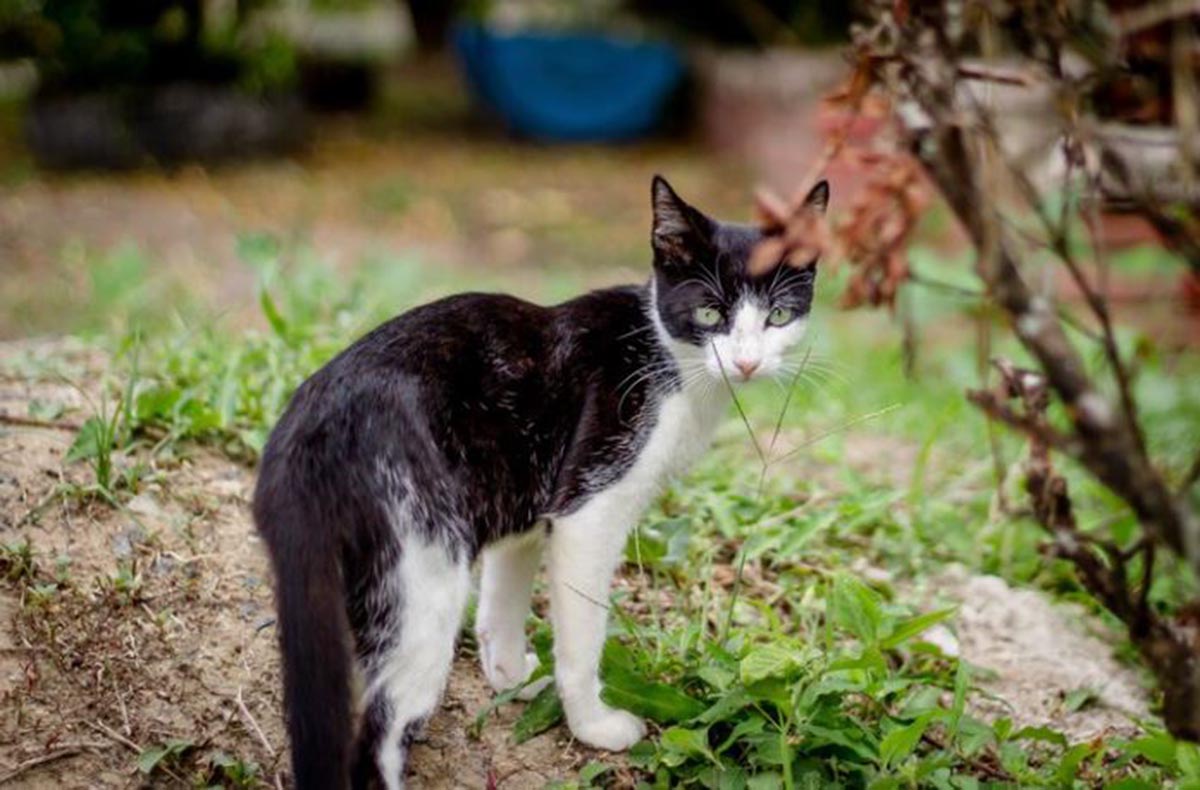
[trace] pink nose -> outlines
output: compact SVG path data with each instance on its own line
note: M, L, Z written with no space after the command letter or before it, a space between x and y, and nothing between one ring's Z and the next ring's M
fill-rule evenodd
M749 379L754 372L760 367L760 361L735 360L734 365L740 372L745 379Z

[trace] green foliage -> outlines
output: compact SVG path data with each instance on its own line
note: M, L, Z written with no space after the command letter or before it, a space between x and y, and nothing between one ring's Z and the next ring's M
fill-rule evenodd
M195 749L195 745L192 741L184 739L169 739L163 743L148 747L142 750L136 761L139 771L149 777L161 772L165 774L180 764L191 751Z
M552 684L543 689L531 700L513 726L512 735L514 742L520 744L560 723L563 718L562 704Z
M36 58L43 81L50 90L125 90L176 80L222 82L240 81L243 87L258 94L289 86L296 76L294 45L278 35L248 36L236 25L218 35L204 35L203 4L181 0L143 0L137 3L114 3L103 0L43 0L39 2L8 1L0 7L0 33L20 41Z
M222 752L218 752L209 757L207 769L200 785L207 788L225 788L229 790L246 790L261 786L261 769L257 763L234 757Z
M33 580L37 571L37 567L31 542L26 538L18 542L0 544L0 572L7 581L14 582L27 582Z
M143 589L144 582L141 574L131 562L120 562L115 572L100 580L99 588L116 607L127 607L142 603L145 599Z

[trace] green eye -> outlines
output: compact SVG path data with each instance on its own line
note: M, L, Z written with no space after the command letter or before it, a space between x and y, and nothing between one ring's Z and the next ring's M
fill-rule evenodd
M722 317L720 311L712 307L699 307L694 310L693 316L696 323L701 326L706 328L715 326L720 322Z
M794 315L794 311L788 308L782 307L775 307L769 313L767 323L772 326L782 326L792 321Z

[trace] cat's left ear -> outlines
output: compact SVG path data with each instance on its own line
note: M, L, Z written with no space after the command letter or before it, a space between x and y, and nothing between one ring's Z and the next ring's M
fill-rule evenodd
M702 213L685 202L662 176L656 175L653 180L651 192L653 213L652 242L656 265L688 264L697 260L710 250L715 223Z

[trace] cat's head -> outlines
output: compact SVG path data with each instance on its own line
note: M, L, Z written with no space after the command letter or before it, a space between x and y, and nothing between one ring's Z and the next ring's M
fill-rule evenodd
M749 265L757 245L772 233L757 227L716 221L683 201L660 175L652 181L654 275L653 282L656 316L688 382L705 376L737 382L791 372L798 363L788 358L805 334L816 274L816 260L780 260L753 274ZM820 181L808 194L801 210L824 213L829 200L828 182Z

